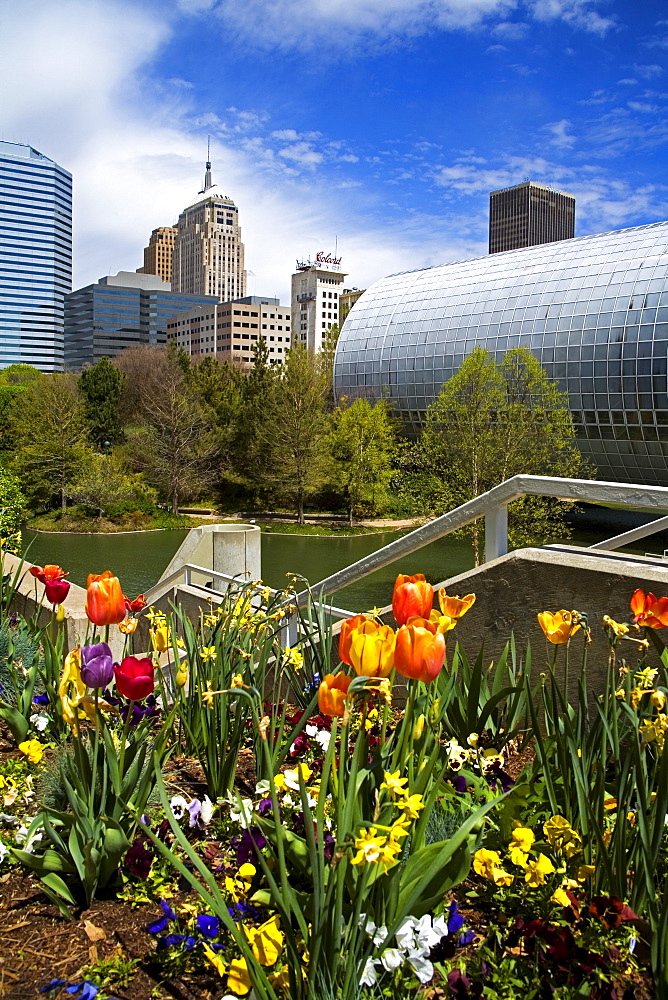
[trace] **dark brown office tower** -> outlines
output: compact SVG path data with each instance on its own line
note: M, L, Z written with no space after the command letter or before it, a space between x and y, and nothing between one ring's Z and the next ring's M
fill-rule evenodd
M575 197L564 192L556 191L546 186L527 181L515 186L490 193L489 254L493 253L573 238L575 218Z

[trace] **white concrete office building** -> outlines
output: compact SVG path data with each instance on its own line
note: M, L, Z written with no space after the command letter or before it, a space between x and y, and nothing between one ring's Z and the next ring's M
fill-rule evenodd
M343 287L346 273L341 270L341 258L322 252L318 252L314 261L297 262L296 272L292 274L291 295L291 302L295 344L299 343L311 350L318 351L322 348L323 338L330 327L339 323L339 297Z

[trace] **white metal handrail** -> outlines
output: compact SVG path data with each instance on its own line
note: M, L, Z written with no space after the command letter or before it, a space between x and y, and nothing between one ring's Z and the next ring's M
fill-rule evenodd
M407 534L315 584L311 589L315 594L332 594L430 543L439 539L483 517L485 518L485 562L508 553L508 518L507 507L510 502L529 495L553 497L565 500L620 504L633 509L652 507L668 511L668 488L630 484L525 475L518 475ZM631 541L661 529L653 526L657 521L623 534L633 534ZM624 544L623 536L616 536L605 543L597 543L596 549L614 548ZM298 595L298 605L305 602L309 592L305 590ZM662 525L668 518L662 518L658 520Z

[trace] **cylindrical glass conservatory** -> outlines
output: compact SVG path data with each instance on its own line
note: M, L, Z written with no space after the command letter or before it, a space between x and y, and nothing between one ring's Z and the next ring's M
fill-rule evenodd
M499 253L483 258L389 276L370 287L353 307L342 329L336 351L334 375L336 396L386 398L417 432L426 409L473 348L481 345L501 359L508 349L526 346L567 392L582 452L598 469L598 478L668 485L668 221L645 226Z

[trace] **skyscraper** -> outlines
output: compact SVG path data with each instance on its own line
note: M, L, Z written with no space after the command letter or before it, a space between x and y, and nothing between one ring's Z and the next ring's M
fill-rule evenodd
M70 173L30 146L0 141L0 369L14 363L28 363L46 372L62 370L63 364L64 297L71 289L72 267L72 179Z
M493 253L574 238L575 197L567 193L554 190L546 186L527 181L516 186L495 191L490 194L489 253Z
M142 268L137 269L137 273L158 275L163 281L171 283L172 264L174 243L177 231L176 227L160 227L153 230L148 246L144 248L144 263Z
M238 210L233 201L212 181L211 162L207 160L204 187L179 216L172 260L172 290L180 293L214 296L222 302L246 296L246 273L244 269L244 251L238 217Z

